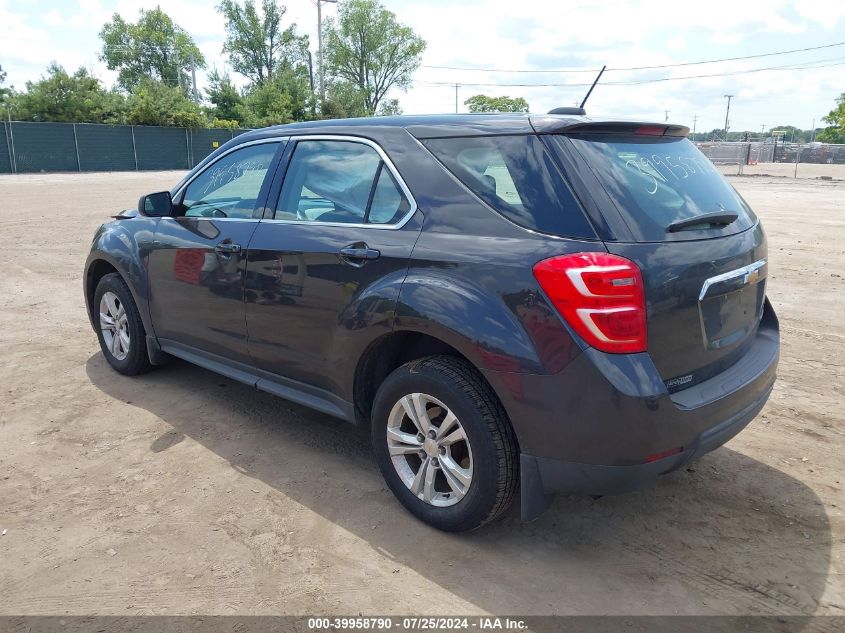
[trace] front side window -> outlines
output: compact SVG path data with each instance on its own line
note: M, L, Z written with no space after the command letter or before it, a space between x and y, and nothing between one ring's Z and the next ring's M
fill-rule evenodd
M187 186L181 204L181 209L184 216L195 217L251 218L264 180L278 146L276 142L252 145L231 152L209 166Z
M274 218L281 220L354 224L391 224L400 220L410 209L409 202L397 185L390 172L375 149L360 142L333 140L304 140L297 143L285 176Z

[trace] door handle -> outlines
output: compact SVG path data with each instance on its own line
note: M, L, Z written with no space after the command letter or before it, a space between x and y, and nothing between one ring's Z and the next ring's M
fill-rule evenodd
M351 246L340 249L340 255L342 259L349 260L373 260L380 257L380 251L363 245L364 246ZM362 261L351 261L348 263L353 263L361 265L365 262Z
M241 252L241 245L232 242L228 240L224 240L226 241L221 242L216 245L214 250L218 253L227 254L235 254Z

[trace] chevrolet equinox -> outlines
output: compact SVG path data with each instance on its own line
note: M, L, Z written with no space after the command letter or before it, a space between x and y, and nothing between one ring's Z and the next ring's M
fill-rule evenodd
M779 322L766 296L767 246L763 228L748 205L686 137L687 127L593 119L576 110L558 109L564 114L415 116L309 122L255 130L233 138L202 161L170 191L149 194L97 230L85 267L84 290L90 319L107 362L121 374L137 375L173 356L371 430L374 455L389 488L410 512L440 530L473 530L503 513L519 489L523 518L538 517L558 492L604 495L632 491L724 444L756 417L772 390L779 354Z

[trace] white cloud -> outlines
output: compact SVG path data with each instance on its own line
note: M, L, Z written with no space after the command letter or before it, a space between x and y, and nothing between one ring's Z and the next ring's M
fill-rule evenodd
M60 11L56 9L52 9L44 14L41 19L47 24L53 27L61 26L64 22L64 18Z

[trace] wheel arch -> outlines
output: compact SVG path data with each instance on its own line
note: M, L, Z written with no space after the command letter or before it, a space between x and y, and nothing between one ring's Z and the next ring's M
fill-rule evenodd
M479 358L468 351L464 345L457 347L439 337L427 332L407 329L400 329L383 335L371 342L359 359L355 369L353 385L353 398L356 422L362 425L369 425L371 421L372 406L378 389L390 373L405 363L425 357L438 355L449 356L462 360L472 367L490 387L507 415L506 398L502 398L502 390L509 388L507 379L503 379L497 372L484 371ZM518 438L518 432L508 416L508 421Z

